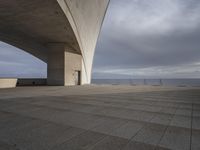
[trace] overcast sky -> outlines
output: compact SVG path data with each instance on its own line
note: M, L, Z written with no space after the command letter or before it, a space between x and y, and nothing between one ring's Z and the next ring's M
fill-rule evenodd
M93 72L93 78L196 78L200 77L200 0L111 0L98 42L94 59ZM0 76L35 77L46 77L46 64L30 55L6 44L0 42Z

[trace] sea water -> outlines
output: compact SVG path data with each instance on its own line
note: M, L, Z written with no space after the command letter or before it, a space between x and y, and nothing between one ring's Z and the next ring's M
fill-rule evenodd
M200 87L200 79L92 79L92 84L100 84L117 85L145 85L162 86L187 86Z

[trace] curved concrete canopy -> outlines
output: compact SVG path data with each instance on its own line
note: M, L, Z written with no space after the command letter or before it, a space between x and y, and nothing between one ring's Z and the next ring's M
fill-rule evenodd
M82 55L82 83L90 83L91 77L91 72L94 52L97 40L103 20L109 1L110 0L20 0L16 1L10 0L0 0L0 40L15 46L24 50L30 53L44 61L47 62L48 58L49 49L48 45L54 43L61 43L65 45L71 52Z

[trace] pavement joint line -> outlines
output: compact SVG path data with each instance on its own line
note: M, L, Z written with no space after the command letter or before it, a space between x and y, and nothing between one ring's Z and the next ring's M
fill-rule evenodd
M176 102L164 100L160 101L162 100L154 100L152 101L159 102L168 102L179 103L186 103L186 104L190 102L180 101L178 102L176 98L175 101L176 99ZM94 98L91 96L88 97L84 95L84 98L88 99L89 98ZM76 98L78 96L73 96L73 98ZM143 102L145 99L142 97ZM117 97L116 98L120 97L116 94ZM110 98L108 96L104 98ZM55 96L53 97L57 97L59 96ZM158 97L154 97L152 98L156 98ZM5 99L9 99L11 98L7 98ZM149 101L149 100L145 100L147 101ZM61 97L63 97L62 95ZM23 98L22 96L21 98ZM27 98L26 96L25 98ZM113 98L112 96L111 98ZM123 98L122 96L121 98ZM42 96L41 95L41 97L42 97ZM69 97L69 96L68 95L68 97ZM20 98L20 97L19 96L19 98ZM66 98L66 97L65 96L65 98ZM134 101L134 100L133 99L133 101ZM150 101L151 101L152 100L150 100Z
M89 130L84 129L76 127L75 127L68 125L66 126L70 126L69 127L68 129L72 128L76 128L84 130L86 131L84 131L79 134L77 134L77 135L72 137L61 143L60 144L60 145L65 143L66 142L71 140L71 139L81 135L89 131ZM66 125L60 124L52 121L47 120L39 119L35 117L28 117L28 118L40 120L47 121L49 123L51 123L64 126ZM16 115L18 115L27 117L27 116L19 114ZM94 132L96 133L97 133L99 132ZM12 113L15 114L17 113ZM57 144L54 146L55 147ZM5 110L4 112L6 112ZM95 131L91 131L93 132ZM105 133L104 135L106 135Z
M75 110L69 108L65 109L60 108L51 106L47 106L42 104L30 104L32 105L44 107L49 108L61 110L66 110L74 112L78 112L83 113L95 115L101 115L97 113L86 112ZM154 111L149 111L137 109L128 109L123 107L119 107L118 105L118 107L106 106L102 106L103 108L101 109L105 109L105 107L110 108L119 108L127 110L128 110L132 111L130 110L142 112L153 113L158 113L166 115L172 115L172 114L164 112L156 111L158 112ZM182 116L187 117L187 115L176 114L178 115L176 116ZM74 103L73 102L71 103L76 104L78 103ZM91 106L95 106L97 105L93 105ZM105 116L109 116L111 115L107 115ZM164 107L167 108L169 107ZM125 119L127 118L122 118ZM112 115L111 117L113 117ZM177 110L177 107L176 108Z
M101 109L105 109L105 107L107 108L119 108L128 110L139 111L150 113L158 113L162 114L171 115L169 113L156 111L152 111L139 109L134 109L125 107L115 106L107 106L99 105L98 106L102 107L104 107L104 108ZM44 106L42 107L54 108L61 109L61 108L54 107L50 106L47 106L43 104L29 104L31 105ZM98 105L81 103L68 102L66 103L78 104L82 105L83 104L83 105L92 106L96 106ZM177 114L179 116L185 116L187 115L183 115ZM165 108L171 108L171 107L165 106ZM64 110L72 110L70 109L62 109ZM177 107L172 107L174 108L178 109L177 108ZM159 106L162 107L164 106Z
M83 99L88 100L88 98L91 98L89 100L92 101L90 100L96 101L100 101L98 100L97 100L92 97L86 97L87 98L83 97L82 96L81 101ZM121 103L124 101L119 102L118 100L114 101L116 100L111 101L117 103ZM126 100L126 103L134 104L135 102L131 101L127 102ZM189 103L180 102L176 104L181 104L179 103L183 104L187 104ZM148 105L150 104L147 104L137 103L135 104L144 105ZM154 102L164 102L162 101L151 101ZM62 98L62 96L60 97L56 96L56 98ZM78 99L77 100L80 104L80 99ZM148 100L144 100L142 101L149 102ZM57 101L64 101L60 99L60 100ZM73 98L78 98L74 96ZM137 100L135 100L139 102L141 101ZM155 106L155 105L151 105L149 106ZM166 105L161 105L161 106L165 106ZM71 100L67 100L68 102ZM73 102L76 103L78 102ZM175 103L177 102L172 102ZM158 106L160 105L156 105L157 106ZM102 99L101 101L103 101ZM65 99L66 101L66 98Z
M190 150L192 150L192 140L193 136L192 138L193 134L193 112L194 104L192 102L192 106L191 119L191 128L190 141Z
M109 135L97 132L89 130L90 129L85 130L87 129L83 129L86 131L79 133L81 134L77 134L77 135L70 138L63 142L59 144L60 146L61 145L67 142L72 140L72 139L82 135L88 132L92 132L104 135L107 137L102 137L101 140L102 140L109 136ZM58 144L57 144L50 149L53 150L54 148L54 147L58 146ZM97 142L98 142L98 141L97 140Z
M94 116L106 117L116 119L120 119L126 121L138 121L144 123L148 123L148 121L144 121L132 119L127 119L111 116L97 115ZM1 112L10 113L11 113L22 116L36 119L47 121L54 123L57 123L52 121L42 119L35 117L24 115L20 113L17 113L8 111L0 110ZM90 114L90 113L81 112L81 113ZM69 110L72 112L76 112L77 111L73 111ZM79 111L78 113L80 113ZM57 124L59 124L58 122ZM155 122L154 124L156 124ZM78 128L77 126L76 128Z
M132 141L134 141L134 139L138 133L144 129L147 125L145 123L135 134L131 137L126 145L126 146L124 146L123 150L128 144ZM154 118L156 115L156 113L153 117L152 115L152 119L151 117L147 122L147 123L151 123L151 122Z
M0 110L0 112L9 113L10 113L20 116L25 117L36 120L40 120L44 121L48 123L55 124L63 126L69 126L71 128L76 128L84 130L85 130L87 129L77 128L79 127L74 127L70 125L61 124L56 122L51 121L38 118L30 116L20 114L12 112L6 111L4 111Z
M86 150L93 150L96 145L100 143L106 139L108 139L110 135L107 135L107 136L98 141L88 149ZM113 136L111 137L115 137L117 136ZM120 136L120 138L121 138L121 137ZM127 139L126 138L126 140L127 140Z
M111 135L103 133L101 133L94 131L90 130L93 128L87 129L78 128L84 130L86 131L84 131L79 134L77 134L77 135L72 137L61 143L60 144L60 145L63 144L68 141L72 140L72 138L74 138L86 133L89 131L89 132L93 132L105 135L107 137L103 137L102 140L103 140L108 137L111 136ZM10 113L11 113L21 116L33 119L47 121L49 123L51 123L66 126L62 124L61 124L51 121L47 120L39 119L35 117L31 117L24 115L19 114L11 112L7 112ZM68 128L77 128L79 127L75 127L68 125L66 125L70 127ZM2 112L8 113L6 112L8 111L2 111L0 110ZM116 137L118 136L114 136L112 137ZM54 147L58 145L56 143L56 145Z
M36 105L40 107L55 109L58 110L66 111L75 112L83 114L87 114L95 116L106 117L111 117L116 119L120 119L128 121L137 121L141 122L154 124L163 125L163 124L156 123L152 123L148 121L140 120L133 119L123 118L118 117L109 115L103 115L90 113L86 112L76 111L68 109L64 109L54 108L46 106L40 105ZM19 114L21 115L21 113L19 113L12 112L10 113ZM32 117L30 116L26 115L22 115L26 117ZM10 112L11 111L4 111L6 112ZM34 117L37 119L40 119L38 118ZM189 129L187 128L183 127L186 129ZM156 114L155 114L153 115L158 115ZM49 121L47 120L46 120L44 121ZM157 113L159 113L158 111Z
M176 101L174 102L173 100L167 101L169 100L153 100L145 99L142 97L141 97L138 99L142 99L140 100L137 99L139 98L135 99L126 99L126 101L132 102L136 101L140 101L153 102L161 102L166 103L164 102L171 103L181 104L179 103L184 104L189 104L190 102L181 101L177 101L175 98ZM116 102L122 98L124 97L118 98L120 97L106 97L102 99L109 98L107 99L113 98L118 100L111 100ZM84 98L88 100L88 98L93 98L91 97L84 97L81 99L85 99ZM160 98L159 96L158 98ZM199 104L198 102L197 104Z
M149 121L144 121L140 120L132 119L121 118L119 117L108 115L95 114L86 112L76 111L69 109L62 109L50 107L41 105L35 105L37 106L47 108L58 110L66 111L75 112L83 114L87 114L95 116L106 117L116 119L120 119L126 121L136 121L143 122L147 122ZM12 112L10 113L20 114L22 113L18 113ZM22 116L26 116L28 117L30 116L24 115ZM9 112L11 111L7 111L5 112ZM103 107L102 109L104 109Z
M152 105L152 104L130 103L130 104L144 105L144 106L154 106L155 107L155 106L159 106L159 107L166 107L166 108L176 108L176 107L168 106L166 107L166 105ZM88 103L84 103L79 101L79 102L72 102L73 101L67 100L68 102L72 102L72 103L78 103L78 104L88 104L88 105L93 105L94 106L94 104L88 104ZM59 101L63 101L63 100L59 100ZM102 105L98 105L98 106L102 106ZM189 108L185 108L185 109L189 109ZM95 99L94 101L96 101ZM182 109L184 109L183 107ZM197 109L198 111L199 109ZM95 106L97 106L95 105ZM116 106L115 106L116 107Z
M145 99L142 97L140 97L138 101L138 97L137 99L126 99L126 102L135 102L139 101L140 103L140 101L151 102L159 102L168 103L172 103L181 104L179 103L184 104L190 104L190 102L182 101L177 101L176 99L168 101L169 100L151 100ZM120 97L99 97L102 98L101 100L104 101L108 101L106 100L102 100L103 99L107 98L108 99L113 98L115 98L111 100L114 102L117 102L121 100L121 98L122 98L124 97L118 98ZM80 99L83 99L90 100L95 98L91 96L85 97L85 96ZM200 104L199 102L195 104ZM74 97L72 98L76 98L78 97ZM125 101L121 101L121 103L123 102ZM176 100L175 102L173 101ZM160 98L159 96L158 98ZM118 100L115 100L116 99Z
M180 106L179 104L179 107L177 107L174 113L172 118L170 120L168 124L167 126L166 124L166 128L165 128L163 133L161 137L157 143L155 149L153 150L156 150L158 147L161 141L166 133L166 132L169 127L171 123L171 122L175 116L177 111L178 110Z

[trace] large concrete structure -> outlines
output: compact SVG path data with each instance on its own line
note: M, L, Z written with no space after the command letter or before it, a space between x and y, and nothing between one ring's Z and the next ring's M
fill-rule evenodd
M91 77L91 72L94 52L97 40L104 17L109 1L110 0L20 0L16 1L10 0L0 0L0 40L20 48L44 61L48 63L48 75L47 83L50 85L65 85L86 84L90 83Z

